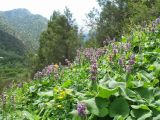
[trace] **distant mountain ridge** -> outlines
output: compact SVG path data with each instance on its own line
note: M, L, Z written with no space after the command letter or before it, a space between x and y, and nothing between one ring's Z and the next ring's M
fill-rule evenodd
M36 14L36 15L33 14L26 9L22 8L18 8L20 9L15 9L7 11L0 11L0 20L3 19L8 26L15 31L14 35L15 34L17 38L21 39L24 44L27 48L29 50L34 51L32 50L37 50L39 46L39 39L40 35L47 27L48 20L46 18Z

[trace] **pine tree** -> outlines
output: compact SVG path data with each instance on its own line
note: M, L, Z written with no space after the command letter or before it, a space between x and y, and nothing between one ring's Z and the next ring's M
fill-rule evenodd
M64 59L66 59L73 60L76 54L76 50L80 45L80 41L78 35L78 28L73 19L72 20L72 15L68 8L66 8L63 15L61 13L57 11L53 12L53 14L48 24L48 29L42 33L41 37L40 38L40 46L38 56L39 54L39 64L40 68L45 66L46 65L59 62L64 63Z

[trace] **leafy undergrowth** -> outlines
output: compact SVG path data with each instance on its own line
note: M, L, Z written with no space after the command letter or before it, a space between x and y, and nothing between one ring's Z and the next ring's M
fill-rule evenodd
M47 67L40 72L37 72L33 81L22 83L12 85L10 89L5 90L1 97L2 102L0 112L0 119L13 120L89 120L136 120L160 120L160 89L159 85L160 75L160 30L157 26L159 24L155 21L153 26L152 24L152 31L146 28L145 30L134 30L131 35L123 36L121 42L114 42L102 48L96 49L92 49L78 50L76 59L74 63L70 63L67 59L66 62L69 65L64 67L60 65L51 65Z

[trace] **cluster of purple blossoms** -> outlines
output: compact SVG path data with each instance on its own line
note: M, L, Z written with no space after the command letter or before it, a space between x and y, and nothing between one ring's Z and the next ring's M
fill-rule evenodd
M54 76L57 76L58 71L59 70L55 71L55 67L59 65L52 65L54 64L50 65L46 67L41 71L39 71L34 75L34 79L38 79L45 76L49 76L51 73L55 73L56 75Z
M94 81L98 78L96 77L97 73L97 60L95 59L94 58L91 62L91 71L90 69L91 74L91 78L89 78L93 81Z
M17 83L17 87L22 88L23 87L23 83Z
M7 96L5 94L1 94L1 98L3 109L5 107L6 103Z
M84 49L83 53L84 55L87 59L91 60L94 55L95 57L95 49L91 48L88 48Z
M58 65L54 65L53 71L54 75L54 78L57 80L59 76L58 71Z
M152 25L149 29L150 31L155 32L156 31L156 27L160 24L160 17L157 18L157 19L152 22Z
M106 49L102 48L98 48L95 52L96 52L95 55L97 59L102 55L106 53Z
M107 37L106 40L103 41L103 45L105 46L107 44L112 43L116 41L116 38L111 39L110 37Z
M120 59L119 57L118 64L122 66L125 64L125 57L121 57Z
M86 114L86 105L83 103L78 103L77 106L78 115L82 117L84 117Z
M67 59L65 59L65 62L69 68L71 66L71 62Z
M86 48L83 52L84 56L88 59L90 60L91 64L90 71L91 75L90 79L93 81L95 81L97 78L97 68L98 70L97 63L97 59L102 55L106 53L106 49L104 48L95 49L91 48Z
M94 58L98 59L100 56L106 53L106 49L102 48L95 49L91 48L88 48L84 49L83 53L86 58L90 60L92 60Z
M130 56L129 63L131 65L135 64L135 55L133 54Z
M133 53L130 57L130 60L129 58L128 63L125 67L126 72L129 72L127 73L131 72L132 68L132 65L136 64L135 63L135 55Z
M124 44L123 47L125 51L128 51L131 47L131 43L127 42L129 43Z

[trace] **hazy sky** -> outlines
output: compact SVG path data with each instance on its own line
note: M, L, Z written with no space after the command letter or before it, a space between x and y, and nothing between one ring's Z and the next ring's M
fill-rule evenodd
M26 8L32 13L36 14L40 14L45 17L49 19L52 14L54 10L60 10L62 13L65 7L66 6L67 6L73 14L73 17L76 18L77 23L81 26L84 25L83 19L87 18L85 16L86 12L87 13L94 7L98 7L96 0L0 0L0 11L11 10L11 9L20 8Z

